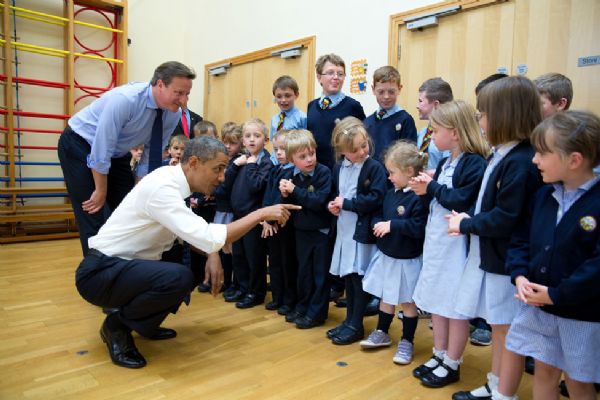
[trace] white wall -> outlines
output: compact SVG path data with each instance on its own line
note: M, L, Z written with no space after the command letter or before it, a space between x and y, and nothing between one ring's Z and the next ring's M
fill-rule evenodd
M219 0L215 1L199 0L170 0L168 8L164 7L164 0L129 0L129 36L134 40L129 49L129 80L144 80L157 65L170 59L179 60L194 68L199 75L195 81L190 100L190 108L201 113L203 109L203 73L205 64L228 58L304 37L316 35L316 56L332 52L339 54L346 61L347 69L353 60L365 58L369 64L368 77L370 82L374 69L387 64L389 16L437 2L437 0L388 1L378 0L367 2L360 0L333 0L325 2L316 0L288 1L264 0L255 1L241 0ZM367 114L375 110L377 104L369 90L366 94L354 95L363 105ZM343 91L349 93L349 79L347 78ZM414 104L406 104L405 108L414 109ZM320 94L318 82L314 94ZM165 16L164 9L169 9L169 14Z

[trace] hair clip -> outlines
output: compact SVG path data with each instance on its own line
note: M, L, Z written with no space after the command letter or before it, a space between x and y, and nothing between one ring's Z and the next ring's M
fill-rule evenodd
M342 132L342 134L347 135L349 135L349 131L345 129L343 129Z
M576 137L580 134L584 132L587 127L587 125L585 121L581 121L583 122L580 122L575 130L572 134L572 137Z
M424 152L420 151L419 150L418 155L421 159L422 158L424 157Z

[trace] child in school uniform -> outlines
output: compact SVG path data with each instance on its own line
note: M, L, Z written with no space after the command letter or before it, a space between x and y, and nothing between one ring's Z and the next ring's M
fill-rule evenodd
M194 125L193 130L193 136L198 137L207 135L212 136L218 139L219 137L216 125L212 121L202 120Z
M453 93L450 84L439 77L435 77L424 81L418 90L418 101L417 108L420 120L429 120L431 112L441 104L448 102L453 100ZM432 134L432 128L430 123L428 126L421 129L417 135L417 145L421 151L428 154L428 171L433 175L441 159L449 156L448 152L443 152L438 149L434 141L431 140Z
M538 77L533 81L540 95L540 99L542 110L542 118L547 118L560 111L568 110L572 102L573 94L572 82L569 78L559 73L547 73Z
M272 300L264 306L268 310L277 310L279 315L286 315L295 308L297 288L297 266L294 231L293 227L289 224L282 226L269 221L263 221L262 237L267 239L268 244L270 286L272 294ZM285 138L290 131L282 129L276 132L272 139L273 153L276 158L276 163L271 169L263 200L263 207L281 203L281 194L279 188L279 183L288 169L293 169L294 165L287 160L285 149Z
M270 140L272 141L275 134L283 129L287 130L298 129L306 129L307 125L307 118L306 114L295 106L295 102L299 95L299 88L295 79L287 75L283 75L276 79L272 88L272 92L280 112L276 114L271 118L270 129ZM270 157L275 164L276 159L274 149Z
M223 296L226 302L236 302L242 299L242 294L239 289L239 285L233 275L232 256L232 246L226 244L219 253L224 273L224 289ZM241 155L242 145L242 128L233 122L225 122L221 130L222 140L228 152L229 160L226 170L232 168L232 164L235 159ZM233 221L234 217L230 199L231 194L224 181L216 187L214 193L216 208L214 223L227 224Z
M322 93L320 97L311 101L307 107L307 129L313 133L317 146L317 158L319 162L332 169L336 161L331 143L332 135L336 122L348 116L353 116L362 121L365 117L364 111L360 103L352 98L345 95L342 91L345 78L345 64L342 58L335 54L327 54L318 58L315 66L317 79L322 88Z
M346 345L356 342L364 338L363 316L370 296L362 289L362 278L370 262L376 251L375 238L371 229L371 221L374 214L382 205L386 189L386 173L382 164L370 157L370 138L362 122L354 117L346 117L337 124L333 132L332 144L338 157L343 157L335 166L333 172L333 187L335 198L328 205L329 211L337 217L335 245L330 270L330 274L344 278L347 302L346 317L343 323L327 332L327 336L335 345Z
M410 114L400 107L397 103L397 98L402 88L400 75L396 68L389 66L385 66L376 70L373 75L373 82L372 89L377 101L379 107L377 111L365 119L364 124L372 139L374 147L373 152L373 158L383 163L383 155L386 149L395 141L399 139L404 139L412 141L416 143L417 139L417 133L414 120Z
M475 108L460 99L439 105L430 115L430 121L433 131L432 138L439 150L449 152L450 156L440 161L433 178L425 172L410 181L410 186L416 194L421 195L429 210L423 254L423 266L414 293L414 301L419 308L430 311L432 315L434 344L433 355L431 359L413 370L413 374L427 387L443 387L460 379L460 364L469 333L468 317L454 310L456 298L467 255L468 238L457 236L448 236L446 215L453 210L467 211L473 206L482 180L489 148L482 135L475 119Z
M600 382L600 361L596 355L600 344L600 297L597 292L600 281L600 236L598 226L600 218L600 177L592 171L600 162L600 118L588 112L567 111L552 115L535 128L532 134L532 143L536 152L533 161L541 172L544 182L549 183L536 193L526 223L515 234L507 255L507 266L516 285L518 298L523 301L506 338L506 348L518 354L532 356L535 360L533 395L534 399L557 399L559 378L564 371L570 397L574 399L597 399L594 382Z
M403 310L403 332L393 359L397 364L409 364L413 357L413 343L418 320L417 308L413 300L413 293L421 269L423 244L427 215L427 211L420 199L408 186L409 180L425 170L427 165L427 156L418 150L415 143L411 141L399 140L385 151L385 165L389 173L389 179L394 186L385 195L382 209L378 210L372 221L373 232L377 239L377 252L371 261L363 279L363 287L364 291L380 298L379 316L376 329L364 340L359 343L365 349L385 347L390 346L392 342L388 332L393 319L396 305L401 305Z
M461 280L455 310L464 315L483 318L492 326L492 370L487 375L488 380L486 384L469 392L462 391L454 394L452 399L514 399L523 368L523 358L505 349L504 344L507 331L518 309L518 302L514 296L515 290L505 266L506 254L512 234L523 219L532 194L539 188L541 181L537 170L531 161L534 153L529 140L532 130L541 120L541 110L539 96L534 84L528 78L517 76L500 79L485 86L477 97L479 124L494 149L493 156L488 164L474 210L470 215L463 212L453 212L448 222L448 233L470 235L470 247L467 262Z
M279 188L284 201L302 206L302 209L294 213L291 219L294 230L298 266L297 291L297 303L295 309L287 314L285 318L286 322L294 322L299 329L309 329L323 324L328 316L329 286L327 273L331 259L331 217L326 208L331 190L331 170L316 161L316 141L308 130L292 130L285 136L285 152L288 159L295 167L286 170L280 182Z
M176 136L171 136L167 150L168 157L163 160L163 165L175 165L179 164L182 155L186 145L189 140L185 135L174 135Z
M247 121L242 125L242 140L246 154L236 157L225 173L225 185L231 193L230 200L235 219L240 218L255 210L260 208L272 164L269 152L263 147L268 140L268 129L260 119L255 118ZM233 268L244 297L235 303L236 307L242 309L250 308L263 303L266 293L266 260L267 254L266 243L261 239L262 226L258 225L240 239L233 243Z

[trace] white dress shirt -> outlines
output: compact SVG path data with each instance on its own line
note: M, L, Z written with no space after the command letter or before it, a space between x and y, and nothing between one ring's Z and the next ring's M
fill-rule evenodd
M124 199L95 236L89 238L88 246L107 255L127 259L159 260L163 252L171 248L175 239L178 237L195 247L208 253L216 252L225 244L227 233L226 225L209 223L199 216L195 215L184 203L184 199L190 195L191 191L181 166L163 166L142 179Z

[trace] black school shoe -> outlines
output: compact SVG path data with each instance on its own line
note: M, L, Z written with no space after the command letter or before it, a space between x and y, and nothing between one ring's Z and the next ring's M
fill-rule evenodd
M489 395L483 396L475 396L469 391L463 391L455 392L452 396L452 400L492 400L491 390L488 384L489 383L485 383L485 387Z
M335 336L346 326L344 321L341 324L333 328L328 330L326 333L326 337L330 339L331 339Z
M274 311L279 309L280 307L279 303L275 301L271 301L265 305L265 309L269 310L270 311Z
M259 298L257 295L253 294L247 294L243 299L237 302L236 302L235 306L240 309L244 309L251 308L264 302L264 298Z
M226 302L238 302L242 300L246 295L245 293L240 290L234 290L231 294L227 295L228 294L224 295L224 298Z
M424 386L432 388L441 388L460 380L460 365L455 371L443 362L439 365L443 368L447 370L448 374L444 377L440 377L436 375L432 371L426 375L421 378L421 382Z
M433 367L429 367L424 363L414 369L413 370L413 376L419 379L433 371L438 366L443 362L443 360L435 355L431 357L438 363Z
M295 322L298 329L310 329L324 324L325 321L321 320L317 320L307 316L304 316L296 318Z
M332 343L338 345L348 345L359 341L364 339L364 328L357 329L357 328L350 326L345 326L340 329L336 335L331 338Z
M288 312L285 316L285 321L289 323L295 323L296 319L303 317L300 313L295 310Z
M211 288L211 285L208 283L200 283L197 288L198 292L205 293L206 293L210 292Z
M285 316L289 313L293 311L292 307L291 307L287 305L283 305L277 309L277 313L280 315Z

